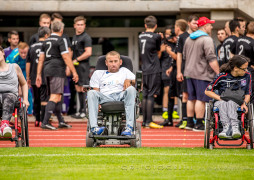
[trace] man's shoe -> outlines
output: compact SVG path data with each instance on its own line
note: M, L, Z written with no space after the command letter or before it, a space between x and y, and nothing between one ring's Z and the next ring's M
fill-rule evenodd
M185 119L183 122L182 120L182 124L178 127L181 129L185 129L186 125L187 125L187 121Z
M232 137L235 139L237 139L241 137L241 132L239 130L239 126L238 125L234 125L234 127L232 124Z
M186 127L183 129L192 130L193 130L194 126L194 123L192 119L192 122L187 121Z
M95 128L91 128L91 131L93 135L100 135L104 132L105 128L106 127L93 127Z
M172 116L173 119L179 119L180 118L177 112L178 111L173 111Z
M39 127L40 123L39 121L35 121L35 127Z
M75 113L77 114L70 116L76 119L81 119L85 118L86 114L85 116L85 113Z
M58 128L72 128L72 126L64 122L60 122L58 126Z
M42 122L41 127L43 129L56 130L57 130L57 128L49 124L43 124Z
M181 126L183 121L181 120L180 122L175 125L175 127L180 127Z
M173 126L173 125L172 121L171 123L168 119L163 122L158 125L165 126Z
M164 127L153 122L150 122L149 125L150 128L159 129L163 128Z
M168 112L166 111L164 111L162 115L163 120L164 119L168 119Z
M7 120L2 120L0 130L2 138L3 137L7 138L11 138L12 136L12 130L10 126L9 125L9 121Z
M223 124L223 131L218 134L218 137L221 139L229 138L230 136L227 135L229 130L229 124L225 124L224 126Z
M204 124L202 123L198 123L200 124L196 124L193 129L193 131L199 132L197 131L204 131Z
M80 115L80 119L81 117L82 119L86 117L86 114L85 113L81 113Z
M127 128L126 126L125 129L121 134L121 136L131 136L133 131L133 127L132 127L128 125L127 124Z

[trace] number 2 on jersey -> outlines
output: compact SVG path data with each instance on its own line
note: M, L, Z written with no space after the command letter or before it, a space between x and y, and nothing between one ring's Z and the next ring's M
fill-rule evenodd
M50 45L49 46L49 47L46 52L46 57L48 57L48 58L52 56L47 53L50 51L50 50L52 46L52 43L50 41L45 43Z
M142 50L141 54L144 54L145 52L146 39L141 39L142 46Z
M244 49L244 46L242 45L239 46L240 51L239 51L238 55L241 55Z

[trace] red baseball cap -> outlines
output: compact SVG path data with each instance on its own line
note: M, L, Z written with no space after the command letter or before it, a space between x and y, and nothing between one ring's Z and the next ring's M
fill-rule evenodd
M197 24L199 28L200 27L203 26L209 23L211 24L215 23L215 20L211 20L206 17L200 17L198 20Z

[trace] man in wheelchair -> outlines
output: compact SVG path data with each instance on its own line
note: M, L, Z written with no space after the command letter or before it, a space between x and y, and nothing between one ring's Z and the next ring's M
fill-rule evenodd
M251 78L250 73L246 70L248 70L249 59L247 57L240 55L236 55L228 61L229 62L221 66L220 70L220 74L218 74L214 80L209 84L204 94L216 100L215 101L214 106L219 108L219 113L221 124L222 122L223 130L217 136L222 139L230 138L229 132L230 130L230 125L232 128L232 138L236 139L241 137L241 133L239 129L239 123L237 110L240 105L242 111L244 109L246 114L248 112L247 103L249 103L251 94Z
M20 68L19 65L15 64L7 64L5 61L3 48L0 45L0 101L2 112L2 118L0 130L0 136L2 136L8 138L12 137L12 130L9 124L12 114L14 110L15 103L18 99L18 87L20 83L23 97L23 104L27 107L29 106L28 97L28 87L26 81Z
M107 53L105 63L109 70L96 70L93 74L90 81L90 87L93 89L88 92L87 100L88 98L88 103L89 119L90 123L91 131L93 135L101 135L104 131L106 127L98 127L97 121L98 111L99 105L107 102L114 101L124 101L126 116L126 125L125 130L120 135L127 136L131 136L133 131L134 117L136 90L132 85L135 84L135 75L128 69L124 67L119 67L123 64L119 53L115 51L110 51L112 52Z

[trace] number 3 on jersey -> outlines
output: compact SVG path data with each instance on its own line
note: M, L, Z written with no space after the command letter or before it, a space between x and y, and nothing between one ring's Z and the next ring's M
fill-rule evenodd
M145 52L146 39L141 39L142 49L141 55L142 54L146 53Z

